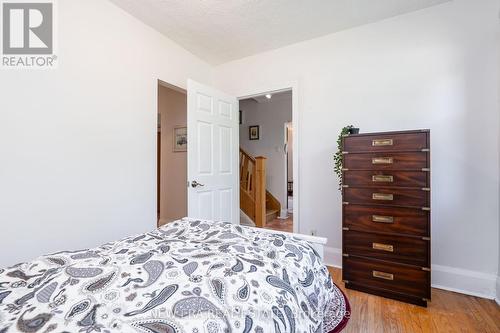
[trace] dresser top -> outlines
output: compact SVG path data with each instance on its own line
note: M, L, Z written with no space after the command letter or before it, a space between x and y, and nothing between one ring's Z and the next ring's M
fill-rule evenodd
M423 133L429 133L431 129L421 129L417 130L413 130L397 131L377 132L364 133L354 134L348 134L344 136L346 137L358 137L363 136L382 135L401 134Z

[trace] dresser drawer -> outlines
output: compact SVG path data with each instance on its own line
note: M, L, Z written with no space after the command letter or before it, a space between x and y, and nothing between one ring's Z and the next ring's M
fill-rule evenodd
M423 207L429 207L429 192L420 189L378 188L356 188L348 187L350 188L344 188L343 202L358 204L370 204L393 205L400 206Z
M343 184L350 186L374 186L409 187L416 187L423 188L428 186L428 172L418 171L352 171L344 171L344 175Z
M343 167L352 170L421 170L428 167L428 157L426 152L408 152L394 153L384 152L382 153L351 153L343 155Z
M349 204L343 206L343 214L344 226L353 229L363 231L382 232L404 234L426 237L430 234L428 228L429 212L418 208L404 208L388 207L366 206Z
M382 235L370 233L360 232L350 230L343 232L344 252L350 255L363 256L384 260L424 267L428 267L428 242L419 238L404 237L402 236Z
M390 151L398 151L403 150L418 151L429 148L427 142L427 132L413 132L411 133L391 133L367 135L356 135L344 137L344 145L343 151L351 153L352 152Z
M353 283L356 283L385 290L422 298L430 298L430 290L429 285L430 281L430 272L410 266L350 256L348 257L343 257L343 279Z

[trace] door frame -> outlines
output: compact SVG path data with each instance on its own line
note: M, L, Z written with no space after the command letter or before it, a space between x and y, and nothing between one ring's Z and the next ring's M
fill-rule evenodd
M300 167L299 163L300 149L300 134L299 89L298 81L290 81L273 84L274 83L264 83L248 88L244 87L237 91L236 95L239 101L246 99L264 95L270 93L270 94L288 91L292 91L292 114L293 142L292 144L293 156L293 233L300 233Z
M158 150L161 149L161 143L158 142L158 136L157 138L156 144L157 158L159 161L157 160L156 167L157 187L156 196L157 194L156 203L157 201L156 216L156 228L160 227L161 203L161 159L162 155L160 150L158 157ZM156 129L157 133L160 133L161 138L161 129L158 128L158 120L161 121L161 116L159 120L158 118L159 102L159 85L164 87L187 95L187 90L178 85L168 82L159 78L155 80L155 102L156 122ZM186 108L186 116L187 114L187 106Z

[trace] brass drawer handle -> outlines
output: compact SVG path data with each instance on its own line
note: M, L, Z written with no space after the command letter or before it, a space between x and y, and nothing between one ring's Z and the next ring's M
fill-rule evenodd
M373 175L372 177L372 181L375 182L393 182L394 180L393 176L391 175Z
M372 243L372 247L373 249L378 250L390 252L394 252L394 248L393 245L378 243Z
M393 144L393 139L375 139L377 140L372 140L372 146L392 146Z
M372 220L373 222L382 223L394 223L394 217L392 216L386 216L376 215L372 215Z
M393 158L391 157L375 157L377 158L372 158L372 164L393 164Z
M375 200L386 200L390 201L394 200L394 198L393 194L375 193L372 194L372 199Z
M372 271L372 273L373 277L382 279L387 280L394 280L394 275L389 273L377 271Z

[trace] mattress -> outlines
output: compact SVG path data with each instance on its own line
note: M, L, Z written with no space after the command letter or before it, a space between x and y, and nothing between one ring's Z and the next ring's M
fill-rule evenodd
M291 236L219 222L183 219L149 232L108 243L93 249L61 252L39 257L35 260L0 270L0 332L111 332L184 333L251 332L259 333L276 332L338 332L346 325L350 311L348 301L342 292L333 282L326 267L309 243Z

